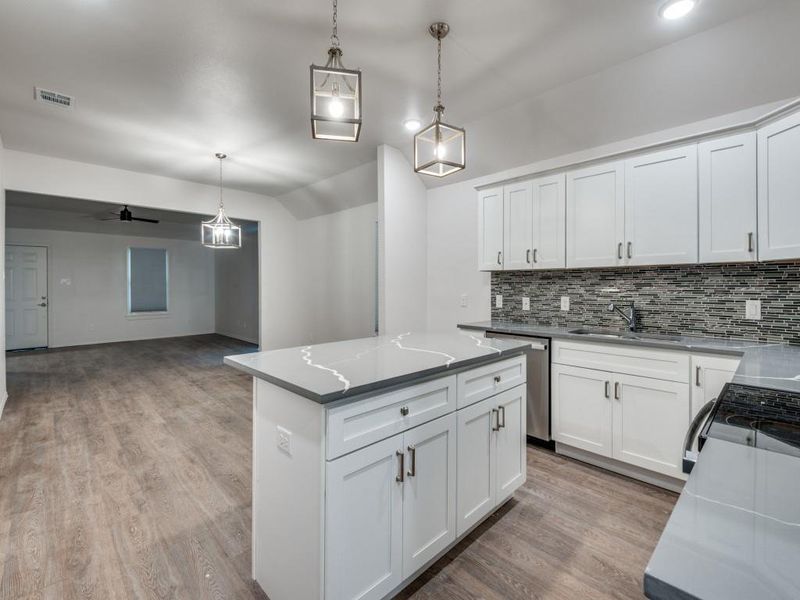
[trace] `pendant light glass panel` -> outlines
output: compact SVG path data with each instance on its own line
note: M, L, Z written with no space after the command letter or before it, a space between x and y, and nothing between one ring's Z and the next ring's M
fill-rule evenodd
M235 224L225 215L222 194L223 189L222 184L222 162L227 156L221 153L215 154L219 161L219 205L218 212L215 218L201 223L201 240L203 245L209 247L216 249L235 249L241 247L241 228Z
M443 177L465 168L465 130L443 123L437 119L429 126L416 134L414 144L415 171L421 173L438 177Z
M358 142L361 126L361 71L342 68L339 58L342 53L335 47L328 52L331 57L327 66L311 65L311 113L312 135L315 139L322 139Z

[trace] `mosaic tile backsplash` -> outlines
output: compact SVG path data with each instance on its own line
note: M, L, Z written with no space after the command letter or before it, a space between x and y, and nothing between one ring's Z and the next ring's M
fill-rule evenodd
M772 342L800 343L800 262L723 265L697 265L527 272L523 271L493 272L491 278L492 318L552 326L590 326L620 329L625 327L624 319L606 309L610 301L623 305L633 301L637 309L640 330L653 333L714 336ZM745 303L747 299L761 300L762 320L745 320ZM570 296L570 311L560 311L561 296ZM494 307L495 294L503 294L503 308ZM530 297L530 311L522 311L522 297Z

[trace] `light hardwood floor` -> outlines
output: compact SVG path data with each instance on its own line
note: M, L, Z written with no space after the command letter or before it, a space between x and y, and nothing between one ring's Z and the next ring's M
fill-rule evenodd
M250 581L251 378L221 365L222 355L250 351L251 345L214 335L105 345L7 356L9 399L0 422L0 598L97 599L143 599L266 598ZM641 574L677 496L534 448L528 448L528 483L509 503L412 585L401 597L419 599L641 598Z

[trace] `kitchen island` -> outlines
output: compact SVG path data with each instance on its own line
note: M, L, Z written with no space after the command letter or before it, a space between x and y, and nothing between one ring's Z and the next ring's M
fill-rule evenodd
M403 588L499 507L525 480L525 343L487 339L472 331L442 334L408 333L226 357L225 363L254 376L253 431L252 574L271 600L385 599Z

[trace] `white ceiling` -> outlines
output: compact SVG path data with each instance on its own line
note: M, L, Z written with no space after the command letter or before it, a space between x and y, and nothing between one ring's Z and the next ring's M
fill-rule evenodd
M670 103L666 113L659 107L682 81L658 53L717 39L712 64L697 56L699 70L681 62L680 69L712 88L716 67L724 68L725 84L736 82L738 57L725 64L725 54L747 51L779 70L791 67L799 51L778 63L766 24L782 25L781 10L797 17L796 0L701 0L698 9L682 22L665 22L657 17L660 0L405 0L340 0L340 29L345 65L363 68L364 122L361 142L354 144L310 140L308 113L308 65L324 61L329 35L330 4L326 1L180 0L147 3L140 0L28 0L1 3L0 21L0 133L9 148L208 183L216 179L215 150L231 154L225 177L231 187L276 196L375 160L377 144L389 143L409 152L412 137L401 128L409 115L429 119L434 93L435 47L425 28L431 20L446 19L453 29L444 44L444 99L447 121L468 127L468 169L463 175L425 184L447 183L538 160L563 148L584 147L672 125L786 97L800 85L796 76L784 85L758 86L746 78L734 97L722 83L694 105L690 89L677 96L683 104ZM76 96L74 111L42 106L32 99L35 84ZM610 116L605 129L593 130L584 115ZM615 98L626 99L632 108L615 106ZM648 100L660 110L646 115ZM631 124L620 118L633 110ZM747 37L750 27L762 38ZM796 34L781 34L795 43ZM745 69L762 68L757 61Z

